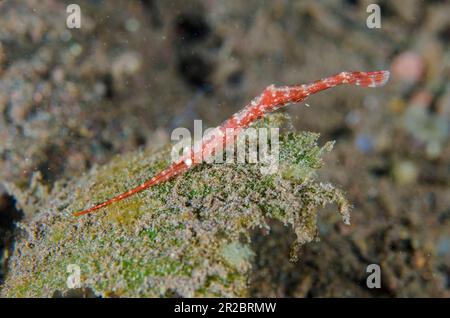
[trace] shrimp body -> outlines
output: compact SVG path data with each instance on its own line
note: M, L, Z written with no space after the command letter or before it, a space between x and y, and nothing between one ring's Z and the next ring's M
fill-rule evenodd
M238 136L240 132L265 115L293 103L297 103L305 100L311 95L324 90L343 84L357 85L365 87L379 87L384 85L389 79L389 71L376 71L372 72L342 72L336 75L319 80L310 84L294 86L284 86L278 87L271 85L266 88L261 95L255 98L240 111L214 129L211 133L206 136L198 143L191 147L187 153L168 167L150 179L138 186L90 208L74 213L75 217L90 213L131 196L144 190L162 183L175 176L183 173L201 162L200 158L207 159L214 155L214 150L226 144Z

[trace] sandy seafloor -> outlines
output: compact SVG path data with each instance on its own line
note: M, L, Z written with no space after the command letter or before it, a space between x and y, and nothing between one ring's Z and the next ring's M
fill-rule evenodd
M368 29L366 7L372 1L155 1L78 1L82 10L82 28L70 31L65 25L67 1L7 1L0 2L0 182L24 187L38 170L48 187L61 178L75 178L94 165L105 163L115 155L168 142L173 129L181 126L192 127L193 119L203 119L206 125L217 125L272 83L280 85L309 82L344 70L390 69L393 75L387 86L378 90L342 87L314 96L304 105L291 106L287 111L293 118L296 129L319 132L322 141L336 140L335 150L327 156L319 178L331 181L346 191L348 200L353 204L352 225L347 227L327 208L321 213L320 241L304 246L298 263L289 263L290 231L276 223L268 236L255 232L253 243L258 251L249 284L250 296L296 297L358 296L367 297L450 297L450 148L449 144L450 100L450 36L449 1L379 1L383 22L381 29ZM15 222L32 217L14 206L18 199L6 193L6 186L0 186L0 245L4 258L14 245ZM383 288L371 290L366 287L366 265L381 264ZM4 263L0 276L0 284L8 270Z

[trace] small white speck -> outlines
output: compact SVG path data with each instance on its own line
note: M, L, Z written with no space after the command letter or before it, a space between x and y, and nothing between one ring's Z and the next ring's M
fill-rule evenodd
M189 158L185 160L185 164L188 166L191 166L192 164L192 159Z

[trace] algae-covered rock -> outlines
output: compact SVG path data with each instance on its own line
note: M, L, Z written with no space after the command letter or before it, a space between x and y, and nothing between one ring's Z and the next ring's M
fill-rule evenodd
M99 296L121 296L130 297L153 296L247 296L248 280L254 253L249 245L251 230L258 227L269 228L268 219L276 219L294 228L299 245L316 238L316 209L330 202L337 202L344 217L348 221L348 206L340 191L331 185L317 182L314 171L322 165L321 154L331 149L332 142L320 148L317 143L318 134L283 132L280 136L280 160L278 172L271 175L261 174L259 164L202 164L183 175L112 205L93 214L76 218L71 213L92 205L133 187L147 179L168 165L170 161L169 147L159 150L141 151L118 157L105 166L93 169L78 179L57 183L41 203L35 203L36 211L29 220L21 224L15 249L9 260L9 269L2 292L5 297L27 296L47 297L69 292L67 281L74 273L68 269L79 267L80 278L78 287L88 289ZM258 125L279 125L283 115L271 116Z

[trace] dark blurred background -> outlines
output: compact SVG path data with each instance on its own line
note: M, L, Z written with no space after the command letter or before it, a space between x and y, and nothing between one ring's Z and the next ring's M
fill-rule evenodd
M336 140L335 150L327 156L320 178L336 183L347 192L348 199L354 205L351 227L345 226L331 209L323 210L320 222L320 242L305 245L298 263L289 263L289 249L294 235L278 223L270 235L254 234L254 247L257 253L250 287L254 296L361 296L365 297L450 296L450 49L450 3L446 1L368 1L364 0L282 1L210 1L204 0L180 1L75 1L81 8L81 29L66 28L66 6L73 1L40 0L14 1L2 0L0 7L0 253L6 256L13 242L15 221L32 216L21 210L27 199L14 197L5 190L12 187L27 188L33 178L40 178L50 189L56 180L75 177L96 164L106 163L112 156L145 147L156 147L168 142L171 131L179 126L192 127L194 119L203 119L207 125L216 125L241 108L269 84L302 84L345 70L367 70L390 69L393 75L387 86L379 89L340 87L312 97L307 102L311 107L292 105L286 111L292 116L295 129L321 132L321 141ZM380 264L382 272L382 289L371 290L366 287L366 265ZM376 2L381 10L381 28L368 29L366 7Z

